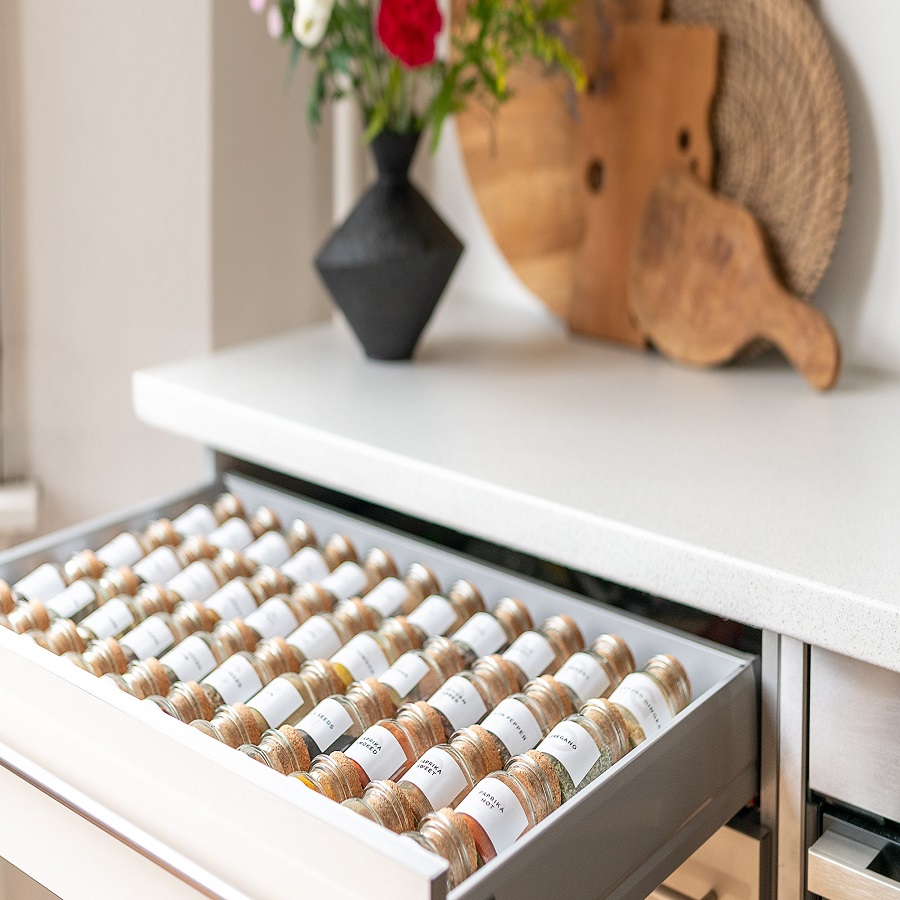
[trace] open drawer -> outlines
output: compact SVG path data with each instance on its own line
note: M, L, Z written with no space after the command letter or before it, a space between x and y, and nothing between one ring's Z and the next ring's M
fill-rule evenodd
M175 721L11 633L0 629L0 801L3 811L0 852L61 896L122 897L192 896L275 898L301 891L312 898L366 896L369 900L444 897L444 861L236 752ZM755 659L563 592L239 476L225 475L223 483L250 507L266 503L286 518L303 517L322 536L339 529L364 548L379 545L392 553L400 567L417 560L431 567L445 586L458 577L478 584L490 606L507 593L524 601L537 623L549 614L565 612L576 620L588 639L609 630L626 638L639 665L654 652L670 652L683 662L692 680L694 700L667 731L637 749L452 893L451 898L514 900L548 897L643 898L758 792L758 697ZM101 544L124 528L137 527L156 515L174 515L198 499L212 499L221 483L193 495L64 531L0 555L0 576L12 581L43 561Z

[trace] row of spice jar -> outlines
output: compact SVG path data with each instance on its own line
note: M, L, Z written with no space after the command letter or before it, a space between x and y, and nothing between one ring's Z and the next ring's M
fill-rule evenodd
M139 533L124 533L96 552L86 550L61 565L49 562L10 587L0 582L0 598L7 625L139 698L293 778L289 783L311 788L449 858L453 885L593 780L649 734L657 733L690 699L689 681L672 657L654 657L640 674L620 638L603 634L586 651L579 627L566 616L553 616L537 631L521 602L504 597L489 614L475 585L459 580L443 596L433 572L416 563L400 579L390 554L375 548L359 564L351 541L333 534L319 551L311 527L297 519L283 535L275 512L262 508L246 519L238 499L225 494L211 507L198 504L173 521L156 520Z

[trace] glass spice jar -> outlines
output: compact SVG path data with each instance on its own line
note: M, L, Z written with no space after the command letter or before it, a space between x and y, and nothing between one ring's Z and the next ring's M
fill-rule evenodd
M278 531L267 531L241 552L242 558L259 566L280 567L295 554L307 546L314 546L317 539L312 528L301 519L295 519L284 534Z
M152 521L142 532L130 531L122 532L98 549L95 554L105 567L111 569L123 566L132 566L150 552L161 545L177 545L181 538L166 518Z
M238 748L251 758L285 775L297 772L305 772L310 768L311 762L308 749L299 732L291 726L286 725L276 730L269 730L262 735L258 746L247 742ZM198 721L192 724L197 727L205 726L209 723Z
M373 548L368 551L362 565L350 559L343 562L318 582L308 582L297 589L302 595L310 591L326 591L334 598L334 602L355 597L362 597L383 580L397 575L397 569L392 557L385 551L379 548Z
M440 587L435 575L424 565L414 562L407 570L402 579L394 576L385 577L371 588L364 596L364 603L378 612L383 619L403 614L408 614L418 607L427 596L438 593Z
M505 769L482 780L459 805L456 810L470 830L478 855L484 862L488 862L511 847L522 835L533 828L561 805L561 794L553 769L545 757L531 753L511 759Z
M593 699L586 702L577 713L560 722L535 749L533 755L544 756L552 767L561 790L562 802L566 801L595 780L628 752L630 748L627 725L619 710L606 699Z
M481 727L491 735L495 742L502 761L506 763L510 758L533 749L560 721L573 712L573 705L567 691L550 676L543 676L529 682L522 691L504 699L481 721Z
M354 544L345 536L335 533L330 536L321 550L314 546L305 547L295 554L279 567L280 571L288 579L293 589L309 582L318 582L326 577L341 564L348 561L356 562L357 554Z
M30 601L47 602L79 579L87 577L99 578L105 567L92 551L85 550L75 554L64 563L47 562L42 564L10 586L3 582L10 592L16 605Z
M425 752L397 783L397 790L402 793L413 814L414 828L427 814L444 807L455 808L481 779L502 768L503 762L493 736L477 724L457 731L448 743L438 745Z
M280 518L274 510L265 506L261 506L246 520L238 516L229 518L206 536L208 543L220 550L227 549L238 551L243 550L268 531L275 531L280 530L281 526Z
M402 616L384 620L376 630L364 632L355 636L331 657L330 661L347 688L355 681L360 681L371 677L376 678L384 673L405 652L419 647L421 642L420 636L417 630L408 625ZM303 668L311 664L307 663Z
M628 646L624 640L616 635L604 634L596 638L587 648L572 655L558 670L555 674L556 681L565 687L576 707L591 699L607 696L635 667L634 659Z
M404 836L424 848L444 858L449 864L447 875L447 888L450 892L475 872L479 864L475 842L471 832L462 816L450 809L441 809L430 814L420 823L418 831L407 830Z
M413 827L411 813L402 796L396 792L392 782L378 781L371 784L368 790L369 800L365 803L355 796L343 801L342 805L395 833L401 833L409 830ZM355 787L351 779L351 786Z
M470 669L463 671L447 680L426 702L439 713L444 727L445 740L449 740L453 733L460 729L477 723L502 700L523 686L519 669L496 655L478 659Z
M407 651L383 674L377 678L388 690L395 708L399 708L403 703L429 698L443 683L463 669L463 659L455 645L446 638L438 636L427 639L423 649Z
M101 640L108 637L119 638L140 622L157 612L173 612L180 598L163 587L156 585L144 585L134 596L120 595L109 600L79 623L77 627L79 635L85 646L93 640Z
M166 545L158 547L131 567L129 572L138 578L141 584L165 584L190 564L201 559L213 559L217 551L202 538L196 537L176 547ZM114 593L128 593L120 570L106 570L100 580L110 585Z
M329 769L335 762L343 763L344 759L349 759L358 772L360 786L356 793L332 798L340 801L351 797L362 797L363 791L371 781L393 780L404 773L427 751L442 741L444 736L443 727L435 711L421 701L404 707L395 718L385 718L371 726L344 751L333 752L328 756L315 759L309 773L309 781L315 781L316 774L321 768Z
M462 654L466 668L470 668L476 660L504 650L522 634L533 627L532 619L526 607L518 599L506 597L500 600L492 611L476 613L452 635L452 639Z
M630 747L634 748L645 740L662 732L677 714L689 704L691 699L691 688L687 673L677 659L669 655L656 655L649 659L642 670L628 675L609 697L609 701L617 707L627 725Z
M261 565L251 576L235 576L205 601L204 605L215 612L221 620L227 621L248 616L260 605L272 596L289 591L289 582L276 568Z
M568 658L584 648L584 639L577 625L570 617L563 615L555 615L546 619L539 630L528 631L521 635L502 655L505 660L518 667L526 681L534 678L541 674L554 674Z
M422 603L406 615L407 622L420 631L424 642L425 638L457 632L471 617L485 609L483 598L477 588L468 581L458 580L451 585L445 596L433 594L425 598ZM462 659L462 651L456 650Z
M201 503L195 504L175 518L171 524L174 530L184 538L196 535L206 536L231 517L244 515L244 509L240 500L233 494L226 492L217 497L211 506Z

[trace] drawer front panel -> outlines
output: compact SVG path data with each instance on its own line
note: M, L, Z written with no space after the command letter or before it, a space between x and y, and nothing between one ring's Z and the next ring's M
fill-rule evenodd
M282 897L292 884L317 897L364 895L371 900L443 896L445 862L164 715L7 632L0 632L0 683L17 686L3 695L5 716L0 716L0 741L148 835L158 845L158 856L185 859L236 891L256 897ZM506 593L521 598L537 623L552 612L572 615L589 639L605 631L616 632L628 641L639 664L657 651L679 656L692 677L695 699L670 729L638 749L522 839L512 851L482 869L452 894L459 898L539 898L564 890L566 897L643 898L741 808L757 792L757 711L756 662L751 658L545 586L246 479L226 475L224 484L250 507L265 503L287 520L299 516L311 523L321 539L334 530L347 534L361 550L378 545L392 553L401 568L416 560L432 567L444 585L461 576L478 584L490 606ZM27 565L10 552L0 557L0 576L13 576L47 558L60 558L52 538L29 547ZM102 542L119 527L109 520L87 535L72 529L63 538L65 553ZM166 511L149 507L129 525ZM195 499L193 495L175 504L181 510ZM219 484L201 496L212 498Z
M900 674L814 647L811 654L810 697L809 778L811 788L840 801L900 823L900 754L896 751L900 732Z

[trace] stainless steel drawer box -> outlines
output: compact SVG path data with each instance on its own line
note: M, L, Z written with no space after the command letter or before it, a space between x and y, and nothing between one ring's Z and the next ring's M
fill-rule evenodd
M122 693L11 633L0 630L0 791L24 785L58 805L38 821L23 814L21 830L4 838L52 890L69 883L55 860L49 836L65 841L62 823L74 814L87 826L78 872L95 872L93 898L160 896L159 881L139 875L150 861L187 895L277 897L299 891L314 897L439 898L445 895L443 861ZM521 598L537 621L556 611L571 614L589 639L607 630L621 634L630 644L639 663L655 652L671 652L683 661L693 681L694 701L660 737L643 745L454 892L452 898L643 898L755 795L758 788L758 697L755 659L563 592L244 478L225 475L224 483L251 507L265 502L287 518L302 516L323 536L337 529L346 533L362 547L383 545L403 567L415 560L431 565L444 584L461 576L475 581L491 604L507 593ZM15 578L42 561L101 543L123 527L136 526L153 515L175 513L194 500L193 496L67 531L0 556L0 577ZM114 876L105 862L110 836L126 849ZM211 498L220 484L196 495ZM4 811L7 830L17 817Z

